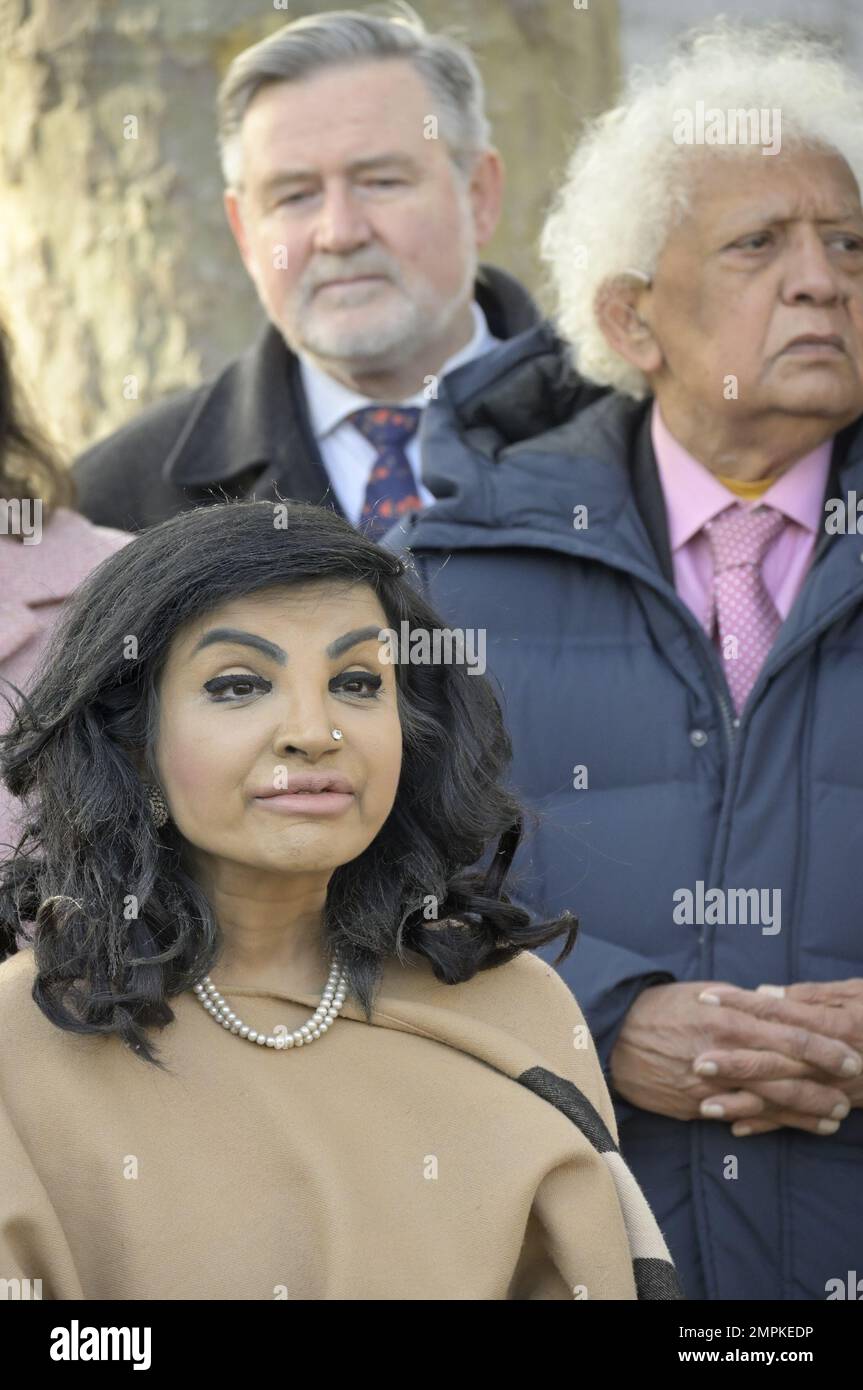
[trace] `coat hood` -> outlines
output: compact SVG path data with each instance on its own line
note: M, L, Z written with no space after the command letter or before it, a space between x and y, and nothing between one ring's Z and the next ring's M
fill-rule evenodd
M439 396L425 413L422 425L423 480L438 500L435 504L406 518L385 541L395 549L452 550L513 546L564 550L579 556L619 564L636 574L655 579L658 565L633 490L632 458L638 440L644 438L653 397L637 400L579 377L567 347L547 322L524 333L476 362L469 363L441 380ZM854 491L863 498L863 422L859 419L835 436L833 485L842 497ZM854 564L859 568L859 538L854 534L830 538L851 544ZM588 524L579 528L573 524L575 507L586 508Z

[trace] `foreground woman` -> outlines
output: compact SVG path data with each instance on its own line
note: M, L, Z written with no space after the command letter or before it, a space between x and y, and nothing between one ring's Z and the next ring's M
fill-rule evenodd
M74 599L44 671L5 739L4 776L30 808L29 838L0 881L1 950L14 954L16 932L32 923L33 944L0 966L0 1278L39 1279L51 1299L618 1299L679 1297L667 1250L646 1202L617 1152L613 1109L577 1004L554 971L523 948L573 933L571 918L534 929L501 889L518 837L518 807L498 782L510 751L491 686L459 665L394 665L382 629L435 628L436 618L402 576L402 563L320 508L274 506L250 501L186 513L145 533L100 567ZM469 871L489 851L487 872Z

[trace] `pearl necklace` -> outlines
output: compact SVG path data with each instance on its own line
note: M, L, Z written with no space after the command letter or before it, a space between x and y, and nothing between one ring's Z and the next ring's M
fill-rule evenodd
M331 969L319 1006L306 1023L292 1033L283 1032L276 1036L250 1029L230 1008L208 975L192 988L205 1010L225 1029L252 1043L278 1049L288 1049L310 1044L322 1036L331 1026L343 1007L347 991L347 978L337 960Z

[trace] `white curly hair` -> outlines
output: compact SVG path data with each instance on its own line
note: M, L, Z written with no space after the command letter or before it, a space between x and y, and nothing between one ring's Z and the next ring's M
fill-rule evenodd
M556 304L556 325L582 375L640 399L650 390L646 378L608 345L594 313L597 294L604 282L632 270L650 280L669 232L689 207L688 178L693 146L674 142L676 112L693 111L699 101L707 108L780 110L782 145L821 146L843 157L863 188L863 86L827 42L786 23L757 24L732 22L721 17L706 27L691 30L663 70L637 69L621 102L589 125L572 154L563 183L552 204L540 237L540 255L547 268ZM711 152L734 158L740 146L709 146Z

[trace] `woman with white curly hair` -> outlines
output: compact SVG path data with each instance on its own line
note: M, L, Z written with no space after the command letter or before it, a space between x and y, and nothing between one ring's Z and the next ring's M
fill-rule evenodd
M536 910L578 912L583 934L562 971L587 1015L616 1104L622 1146L662 1226L690 1299L824 1299L859 1258L863 1219L857 1193L863 1144L863 954L858 866L863 850L863 359L863 87L828 47L787 26L718 24L692 35L662 72L639 72L624 99L583 134L546 225L541 246L558 298L557 330L537 328L447 380L426 422L424 476L440 500L388 539L413 551L429 597L451 624L487 626L490 672L503 688L518 787L542 812L542 825L523 857Z

